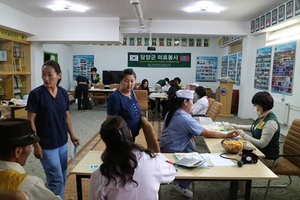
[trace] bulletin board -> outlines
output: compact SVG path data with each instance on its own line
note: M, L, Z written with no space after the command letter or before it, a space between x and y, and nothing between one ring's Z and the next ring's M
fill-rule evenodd
M228 57L228 65L227 76L231 78L231 80L235 82L236 80L236 75L237 59L237 55L236 53L234 54L230 54Z
M227 75L228 60L228 56L224 56L222 57L221 66L221 77L226 77Z
M94 55L73 55L73 81L77 79L75 78L79 75L86 77L89 79L90 78L91 70L94 66Z
M271 91L275 93L279 93L288 95L292 95L293 72L294 70L295 60L296 42L291 42L289 43L283 44L275 46L273 63L272 82L272 86Z
M236 76L236 83L234 83L238 86L240 86L241 79L241 75L242 59L242 52L238 52L240 53L237 53L237 61Z
M198 58L197 56L196 73L196 82L214 82L216 81L217 71L218 57L204 56L199 56Z
M272 47L265 47L263 48L257 49L256 58L255 70L254 79L254 87L255 89L266 90L268 91L269 89L270 75L271 63Z

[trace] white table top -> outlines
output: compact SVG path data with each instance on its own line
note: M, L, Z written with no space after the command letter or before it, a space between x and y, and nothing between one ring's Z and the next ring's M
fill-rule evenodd
M166 93L150 93L149 98L159 98L163 99L168 98Z

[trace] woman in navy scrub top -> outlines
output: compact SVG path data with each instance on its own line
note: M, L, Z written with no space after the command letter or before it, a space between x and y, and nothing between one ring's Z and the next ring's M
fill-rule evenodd
M80 145L79 139L73 132L69 109L69 98L66 90L58 86L61 80L62 76L60 65L56 61L50 60L44 63L42 67L42 77L44 84L32 90L29 95L26 107L28 118L32 123L32 128L36 134L40 137L40 141L34 145L34 156L39 159L44 169L46 176L46 185L54 194L58 195L64 200L64 190L66 182L67 163L68 155L68 132L70 137L70 138L74 145Z
M131 131L134 139L139 133L141 126L141 111L140 106L137 101L137 99L133 90L135 86L136 76L135 72L130 68L123 70L120 76L120 87L115 91L112 94L108 99L107 108L107 119L117 115L121 116L126 122L128 127Z

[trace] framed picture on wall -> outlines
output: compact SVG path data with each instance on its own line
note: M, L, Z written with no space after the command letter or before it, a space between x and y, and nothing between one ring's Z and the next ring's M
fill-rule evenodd
M194 47L194 39L189 39L189 47Z
M129 46L135 46L135 38L129 38Z
M137 38L137 46L142 46L142 38Z
M157 46L157 38L152 38L152 46Z
M203 39L203 47L209 47L209 39Z
M251 33L254 33L255 31L255 20L251 21Z
M300 0L295 0L295 5L294 6L295 10L294 14L295 12L295 15L299 15L300 13Z
M202 39L196 39L196 47L201 47L202 45Z
M259 19L258 17L255 21L255 31L259 31Z
M264 15L260 17L260 28L261 30L265 28L265 15Z
M285 17L285 5L281 5L279 8L278 20L279 22L284 21Z
M159 46L165 46L165 38L159 38Z
M167 38L167 41L166 46L172 46L172 38Z
M277 8L273 10L272 11L272 25L276 24L277 22Z
M144 38L144 46L149 46L149 38Z
M178 38L174 39L174 46L179 46L180 44L180 39L176 39Z
M293 1L292 0L286 3L286 19L288 19L292 17L293 17Z
M271 24L271 12L268 12L266 15L266 20L265 27L269 27Z
M44 51L44 63L49 60L53 60L57 62L58 62L58 54L57 53L49 52Z
M186 47L187 45L187 39L181 39L181 45L182 47Z

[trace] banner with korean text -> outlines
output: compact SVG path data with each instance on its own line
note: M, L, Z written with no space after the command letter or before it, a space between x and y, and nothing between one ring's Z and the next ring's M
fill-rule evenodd
M128 67L138 67L159 68L190 68L191 66L191 53L146 53L128 52Z

